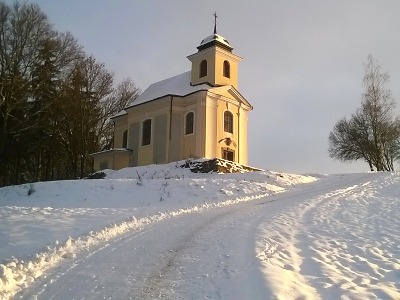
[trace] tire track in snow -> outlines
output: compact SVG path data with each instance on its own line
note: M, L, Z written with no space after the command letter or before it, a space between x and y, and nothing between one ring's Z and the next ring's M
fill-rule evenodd
M138 297L138 299L170 298L174 295L174 299L178 299L179 288L177 281L183 280L180 268L180 264L178 263L189 249L192 247L194 242L200 234L208 228L215 226L218 220L232 214L237 213L238 208L222 212L217 214L211 218L208 218L197 226L190 228L171 250L159 261L157 266L146 279L141 293Z
M137 219L134 217L124 222L107 227L97 232L90 232L87 236L83 236L75 240L69 238L64 245L53 247L49 247L49 251L38 254L36 261L22 262L17 265L13 269L9 268L2 272L10 278L21 278L19 284L20 288L8 291L0 294L5 299L9 299L19 291L21 287L25 287L37 280L46 272L50 269L55 267L62 263L64 258L74 259L78 253L82 253L90 249L92 251L101 247L110 240L123 235L131 231L142 230L156 223L183 215L203 212L217 208L229 207L236 204L263 198L271 193L265 193L228 200L210 204L206 203L187 208L180 209L172 211L162 212L158 214ZM71 269L73 269L75 263L73 260ZM57 278L63 275L59 274Z
M228 265L229 256L223 242L225 231L219 229L229 228L234 234L238 231L231 223L236 222L236 226L242 227L242 218L247 218L253 213L259 211L253 203L249 202L231 206L222 207L204 213L191 215L185 214L150 225L146 232L131 232L124 235L119 239L97 251L89 253L77 259L74 267L69 268L65 271L58 269L48 275L42 288L29 290L22 294L22 299L60 299L67 294L69 299L92 299L105 298L132 299L187 299L186 294L193 292L186 290L193 288L198 294L207 293L213 299L226 299L225 295L227 287L220 284L221 280L230 283L234 276L243 269L235 265ZM236 252L255 261L253 242L249 248L251 254L240 251ZM259 274L259 279L263 279L257 265L252 266ZM199 293L199 284L207 287ZM209 255L203 256L204 251L209 251ZM248 235L242 235L246 240ZM256 299L246 297L242 299ZM256 276L250 277L253 281ZM246 270L250 267L245 265ZM255 228L250 231L254 233ZM238 284L237 288L242 289ZM239 281L244 284L243 280Z
M276 200L272 198L265 198L254 202L238 204L232 207L222 208L218 211L211 211L205 216L178 241L173 249L163 257L147 278L142 291L138 299L197 299L201 298L208 299L263 299L268 298L268 292L265 287L265 281L259 269L259 263L254 254L254 235L259 224L266 217L264 213L268 206L263 206L263 210L257 205L264 204L272 204Z
M264 271L277 298L281 299L338 299L344 295L358 299L399 298L400 261L395 254L399 257L395 244L399 242L400 230L399 220L386 220L384 212L390 209L399 209L399 200L382 198L382 191L389 189L393 180L398 182L400 178L385 174L369 174L357 184L310 199L286 212L277 216L272 224L264 224L261 229L263 238L258 241L258 256L264 264ZM382 253L378 247L383 244L391 244L392 252ZM386 176L390 180L381 180ZM386 182L380 185L376 182Z

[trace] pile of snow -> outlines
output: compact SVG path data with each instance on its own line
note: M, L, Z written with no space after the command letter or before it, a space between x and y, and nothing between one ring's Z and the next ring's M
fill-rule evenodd
M255 199L294 188L299 184L315 181L316 177L269 172L251 172L243 174L199 174L180 167L179 162L166 165L156 165L134 168L128 168L117 171L105 170L106 179L80 180L45 182L0 188L0 241L0 299L6 299L14 295L20 289L27 286L50 268L58 264L61 260L75 257L77 253L111 239L130 230L140 229L148 224L183 214L199 212L212 208L224 206Z

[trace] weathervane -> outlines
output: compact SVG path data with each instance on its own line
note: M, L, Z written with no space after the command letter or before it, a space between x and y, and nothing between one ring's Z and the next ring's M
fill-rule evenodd
M218 17L215 11L213 15L215 20L214 29L214 34L217 34L217 29L216 31L217 23L217 19Z

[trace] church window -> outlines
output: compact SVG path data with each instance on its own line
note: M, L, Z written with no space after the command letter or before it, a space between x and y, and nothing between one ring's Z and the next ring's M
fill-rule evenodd
M143 121L142 126L142 146L149 145L151 141L151 119L146 119L148 120Z
M224 131L226 132L233 133L233 114L231 112L227 111L225 111L224 114Z
M207 61L205 60L203 60L200 65L200 78L203 77L207 76Z
M222 153L222 158L229 161L234 161L234 151L232 151L228 149L227 150L223 150Z
M230 66L229 62L225 60L223 64L223 76L229 78L230 78Z
M127 142L128 132L126 129L123 133L122 146L122 148L127 148Z
M185 123L185 135L186 135L194 133L194 112L190 112L186 114Z

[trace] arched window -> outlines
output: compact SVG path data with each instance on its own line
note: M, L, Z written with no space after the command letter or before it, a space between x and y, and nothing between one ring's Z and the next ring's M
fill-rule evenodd
M122 148L127 148L127 144L128 132L126 129L123 133L122 146Z
M227 111L225 111L224 114L224 131L226 132L233 133L233 114L231 112Z
M207 76L207 61L205 60L203 60L200 65L200 78L206 76Z
M190 112L186 114L185 123L185 135L186 135L194 133L194 112Z
M230 66L229 62L225 60L223 64L223 76L229 78L230 78Z
M151 141L151 119L146 119L148 120L143 121L142 126L142 146L149 145Z

